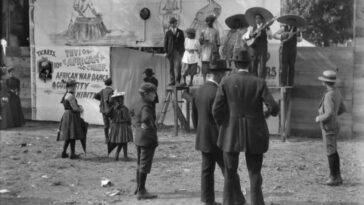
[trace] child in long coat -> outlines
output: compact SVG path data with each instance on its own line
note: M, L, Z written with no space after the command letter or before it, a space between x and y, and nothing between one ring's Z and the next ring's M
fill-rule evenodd
M115 160L118 161L120 152L123 147L124 154L124 160L127 161L129 160L127 150L128 143L133 141L133 135L131 125L131 118L129 110L124 104L124 98L125 92L115 92L111 97L112 101L112 105L111 110L109 115L111 119L110 133L109 134L108 144L112 144L117 145L117 150L115 156Z

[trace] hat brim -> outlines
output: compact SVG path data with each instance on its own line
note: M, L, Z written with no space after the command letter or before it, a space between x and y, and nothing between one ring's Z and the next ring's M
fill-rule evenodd
M325 77L321 76L320 77L319 75L318 80L326 82L335 82L338 80L329 79Z
M227 18L226 18L225 22L226 24L230 29L234 29L248 27L249 25L246 20L244 14L236 14L231 16ZM239 24L237 27L236 22L239 22Z
M299 27L305 27L306 25L306 20L302 18L303 17L297 15L293 15L289 14L290 15L284 15L280 16L277 20L278 22L292 26Z
M247 22L250 26L254 26L255 24L255 16L259 14L260 15L263 17L265 22L266 22L272 19L273 18L273 14L271 12L264 8L260 7L252 7L247 10L245 14L245 18Z

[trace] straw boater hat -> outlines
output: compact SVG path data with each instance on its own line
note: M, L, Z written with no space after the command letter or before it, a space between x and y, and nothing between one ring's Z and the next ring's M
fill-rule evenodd
M249 25L246 20L244 14L236 14L231 16L227 18L226 18L225 22L227 26L231 29L234 29L248 27Z
M287 14L288 15L283 15L278 18L277 20L278 22L292 26L299 27L304 27L306 24L306 20L302 18L303 17L297 15Z
M224 60L219 59L217 60L216 60L212 62L211 62L209 67L208 72L213 73L218 72L222 72L231 71L232 69L227 67L226 61Z
M118 97L125 96L125 92L118 92L116 89L111 97L112 98Z
M245 14L245 17L247 21L250 26L254 26L255 24L255 16L258 15L262 16L264 21L266 22L272 19L273 18L273 14L271 12L264 8L260 7L252 7L247 10Z
M337 75L335 71L331 70L327 70L323 72L322 76L320 76L317 78L321 81L328 82L336 82L337 78Z
M176 23L177 21L178 20L174 17L171 17L169 21L170 24Z
M210 15L206 17L205 21L207 22L211 22L215 21L216 17L214 15Z

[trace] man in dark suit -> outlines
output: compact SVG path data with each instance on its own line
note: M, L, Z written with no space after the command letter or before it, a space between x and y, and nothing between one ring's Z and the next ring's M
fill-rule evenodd
M212 110L215 121L220 126L220 130L217 142L218 147L222 149L225 168L225 176L223 200L223 205L240 204L245 204L245 199L241 191L239 176L237 172L240 152L245 152L246 161L249 174L251 191L251 205L265 205L261 188L262 182L261 170L263 159L263 154L268 150L269 136L269 131L265 119L269 114L276 116L279 111L279 107L270 93L264 80L259 78L248 72L250 62L250 58L247 51L243 51L239 53L238 58L235 64L239 71L231 75L222 81L218 89ZM268 109L263 113L263 102Z
M109 113L111 109L111 95L113 94L113 90L111 86L112 84L112 80L113 79L109 78L104 81L106 87L99 92L94 95L94 99L99 100L100 102L100 112L102 113L103 117L104 125L105 143L108 143L109 135L110 119L108 116Z
M170 81L171 81L169 85L175 85L177 80L177 84L179 84L181 79L181 60L185 49L184 46L184 40L185 40L183 31L178 28L177 27L177 21L178 20L173 17L172 17L169 22L171 28L166 32L164 42L164 48L168 58L170 65Z
M211 110L219 84L227 71L231 70L226 67L226 60L219 60L214 65L210 65L210 69L208 70L214 77L210 79L197 90L196 95L193 101L193 117L194 127L197 128L196 139L196 150L201 151L202 155L201 185L201 200L204 204L209 205L218 204L215 202L214 185L214 173L216 162L223 172L224 168L222 151L217 147L218 127L213 117Z

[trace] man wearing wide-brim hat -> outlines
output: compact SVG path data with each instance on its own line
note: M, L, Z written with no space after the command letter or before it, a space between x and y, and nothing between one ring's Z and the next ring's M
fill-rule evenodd
M326 151L328 158L330 172L330 176L326 183L327 185L332 186L336 186L342 184L342 180L340 170L340 159L337 150L337 139L339 131L339 125L337 120L337 116L342 114L346 110L341 93L335 85L337 79L337 75L335 71L330 70L326 70L318 79L323 82L323 84L326 88L326 92L323 97L319 105L319 109L318 110L319 114L314 121L320 123L322 133L324 142L326 146Z
M246 21L245 19L245 15L243 14L237 14L230 16L224 20L226 24L230 29L229 31L226 35L225 39L222 44L220 48L220 54L221 58L225 59L229 59L233 57L233 53L234 49L240 49L245 46L243 40L242 42L242 37L245 32L246 32L249 25Z
M268 39L272 39L272 33L269 27L273 22L273 16L267 9L260 7L252 7L247 10L245 14L246 19L250 26L247 32L243 35L243 39L248 42L249 41L253 41L250 46L254 54L254 59L252 59L252 65L251 69L253 73L261 78L265 79L266 75L266 66L268 51Z
M242 51L234 61L238 69L237 73L232 74L227 77L220 83L212 109L214 119L220 127L220 131L217 141L217 145L223 152L223 157L225 168L225 179L223 195L223 204L246 204L246 201L241 190L240 182L238 173L239 159L240 152L245 152L246 162L250 180L251 205L263 205L264 201L261 187L262 181L261 171L263 160L263 154L268 150L269 138L269 133L265 117L271 115L276 116L279 112L279 106L270 93L264 79L261 79L248 72L250 61L250 56L247 51ZM263 113L263 103L269 109Z
M183 31L177 27L177 19L173 17L172 17L169 22L170 22L170 29L166 32L164 40L164 47L170 66L170 85L172 86L176 84L176 83L179 84L181 79L181 69L182 67L181 60L185 49L184 44L185 39Z
M280 56L280 84L283 86L294 86L295 64L297 52L297 43L302 40L301 30L300 32L299 28L305 26L305 20L299 16L295 15L281 15L277 20L282 23L281 27L278 31L273 34L273 38L281 41L279 52Z
M224 173L224 168L223 157L221 149L217 147L217 141L219 129L218 125L216 124L211 111L212 107L219 84L227 71L232 70L226 67L226 60L219 60L211 63L209 71L212 74L212 78L207 80L196 92L193 102L193 110L192 114L194 125L196 129L196 142L195 146L196 150L201 151L202 157L201 184L201 201L205 204L211 205L217 203L215 202L214 187L214 170L217 163Z

